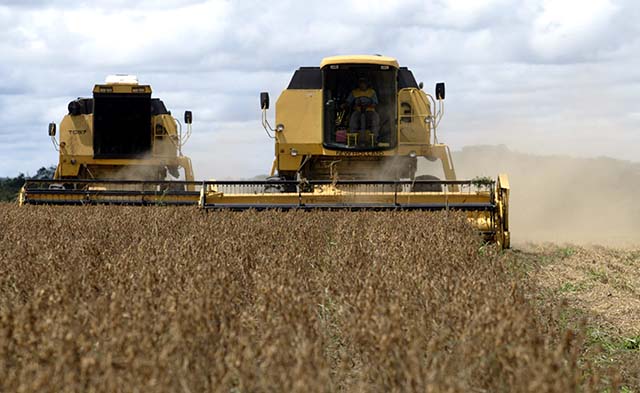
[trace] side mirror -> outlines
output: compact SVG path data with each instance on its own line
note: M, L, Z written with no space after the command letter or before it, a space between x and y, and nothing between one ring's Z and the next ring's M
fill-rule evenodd
M56 134L56 123L50 123L48 127L48 135L52 137L54 137Z
M422 82L421 81L418 85L419 89L420 89L422 90L424 86L424 83Z
M192 112L190 111L185 111L184 116L184 120L185 124L192 124L193 118Z
M436 84L436 99L439 100L444 100L445 98L445 83L443 82L441 82Z
M261 92L260 95L261 109L264 110L270 109L269 108L270 102L269 93L267 92Z

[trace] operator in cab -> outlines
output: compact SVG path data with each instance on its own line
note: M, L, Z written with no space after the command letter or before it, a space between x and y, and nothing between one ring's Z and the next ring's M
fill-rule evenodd
M358 78L358 87L352 91L346 100L344 107L353 108L349 124L350 132L359 134L359 145L363 146L374 145L377 141L380 128L380 118L376 110L378 103L377 95L374 89L370 87L368 80L364 77Z

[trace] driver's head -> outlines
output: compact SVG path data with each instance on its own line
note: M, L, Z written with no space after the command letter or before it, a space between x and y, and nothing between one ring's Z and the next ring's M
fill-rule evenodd
M362 77L358 78L358 85L359 89L364 90L366 90L368 87L369 86L368 81L365 77Z

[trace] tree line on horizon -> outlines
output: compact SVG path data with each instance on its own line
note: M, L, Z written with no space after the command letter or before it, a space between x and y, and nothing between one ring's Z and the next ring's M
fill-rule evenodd
M21 173L15 177L6 177L4 178L0 177L0 202L10 202L15 201L19 192L27 179L36 179L41 180L52 179L56 168L55 166L51 166L47 167L41 167L32 177Z

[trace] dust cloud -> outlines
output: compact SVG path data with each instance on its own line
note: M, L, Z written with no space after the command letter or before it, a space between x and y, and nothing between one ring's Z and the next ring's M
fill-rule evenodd
M544 242L584 244L594 244L617 247L640 247L640 163L604 158L574 158L566 156L538 156L511 151L503 146L472 146L452 153L458 178L467 179L482 176L496 177L497 173L508 173L511 186L511 220L512 242L515 246L530 242ZM425 160L419 163L419 173L442 176L442 169L438 168L439 162L430 163Z
M131 180L150 181L157 180L157 167L152 165L133 165L129 166L125 166L121 167L114 172L109 173L109 175L104 177L111 179L122 179ZM186 180L185 175L185 169L179 166L179 176L176 178L167 171L166 177L160 180L179 180L181 181ZM159 158L150 152L145 154L137 157L138 160L148 160L151 162Z

